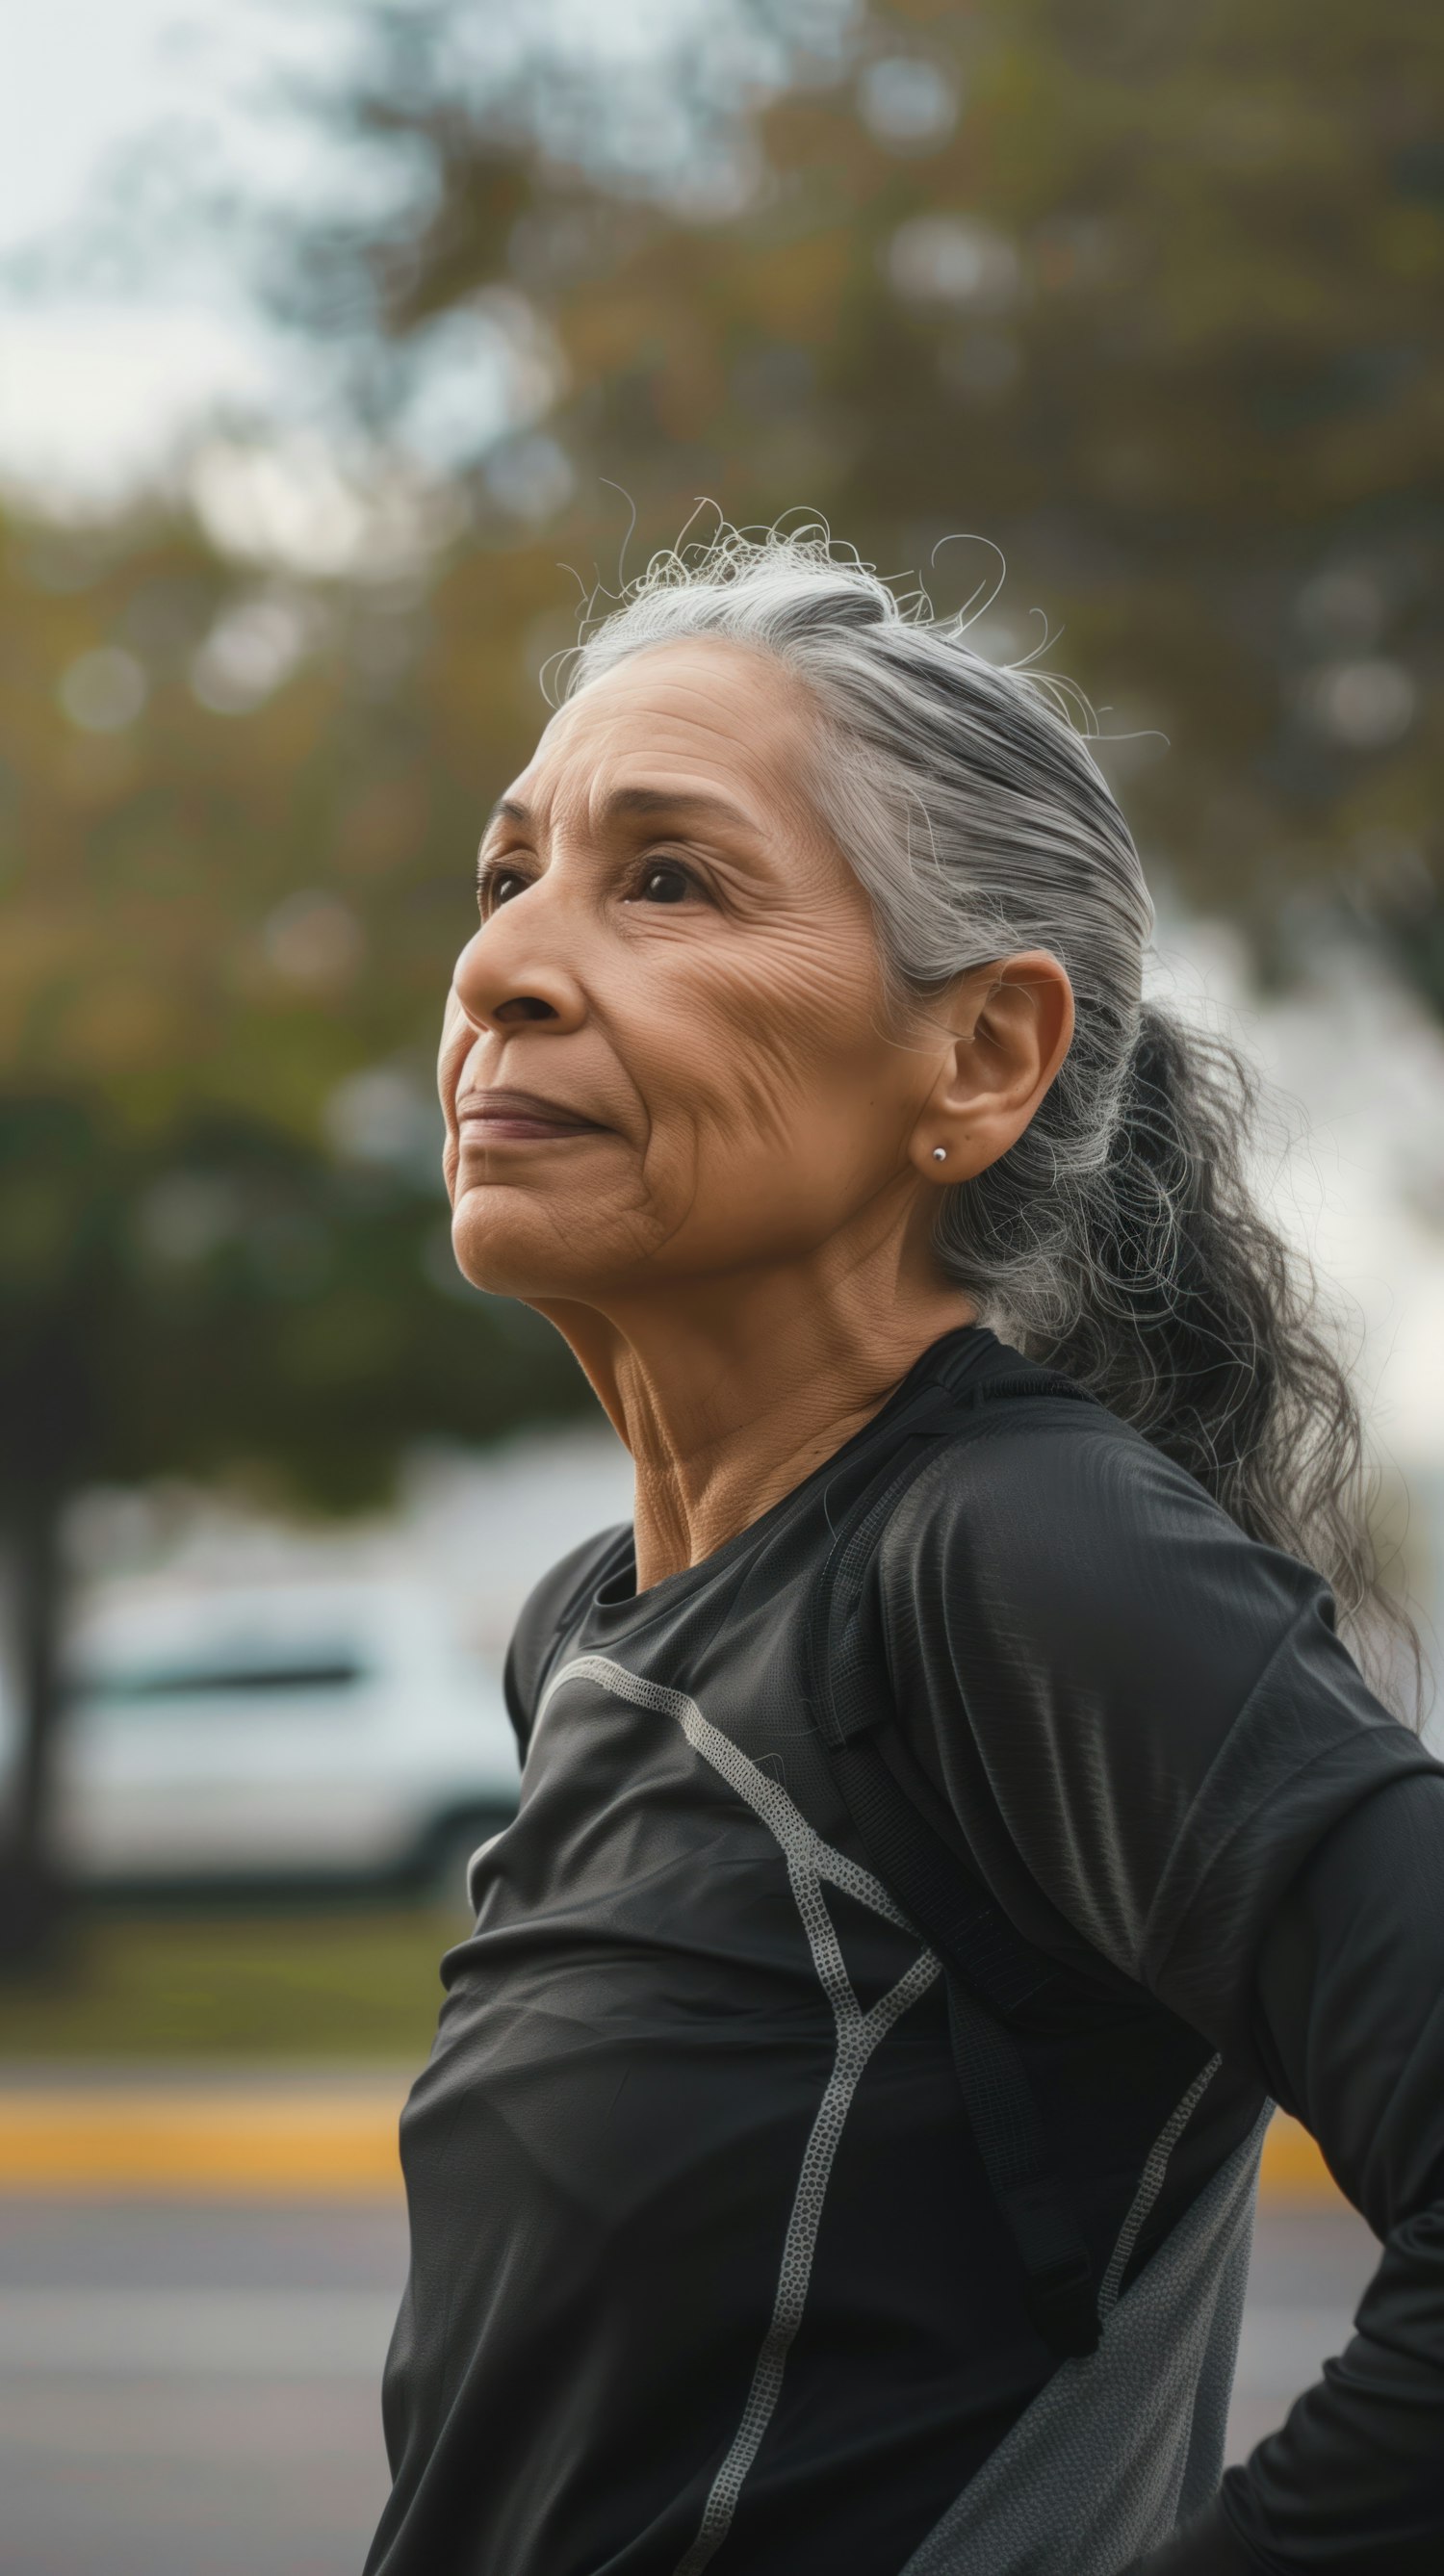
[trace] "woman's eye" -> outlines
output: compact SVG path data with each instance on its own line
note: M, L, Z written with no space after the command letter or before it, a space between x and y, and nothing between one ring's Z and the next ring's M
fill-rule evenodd
M685 900L695 889L693 880L687 870L678 863L669 861L655 861L647 864L641 875L638 890L641 899L651 903L674 904Z
M529 880L517 870L498 867L489 872L483 880L482 891L483 909L488 915L526 890Z

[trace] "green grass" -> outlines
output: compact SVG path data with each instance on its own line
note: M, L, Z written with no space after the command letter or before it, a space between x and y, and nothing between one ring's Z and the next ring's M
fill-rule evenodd
M58 1962L37 1977L0 1981L0 2069L5 2060L250 2058L276 2060L374 2059L418 2063L426 2056L440 2003L438 1960L467 1927L452 1908L397 1906L383 1910L296 1907L281 1911L87 1911L68 1932Z

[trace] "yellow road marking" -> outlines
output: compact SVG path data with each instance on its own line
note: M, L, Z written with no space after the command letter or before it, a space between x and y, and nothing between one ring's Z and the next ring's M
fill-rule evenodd
M40 2194L166 2194L244 2197L387 2197L401 2188L396 2131L401 2100L394 2090L326 2096L258 2091L173 2092L160 2088L105 2088L86 2092L29 2090L0 2095L0 2191Z
M0 2193L47 2195L187 2195L225 2198L312 2197L335 2199L389 2196L401 2188L396 2129L402 2095L395 2087L341 2090L332 2094L223 2087L207 2091L117 2086L0 2091ZM1280 2112L1265 2144L1261 2188L1266 2199L1277 2204L1328 2203L1339 2196L1314 2140L1299 2124Z
M1277 2111L1266 2136L1260 2178L1261 2196L1272 2204L1338 2204L1342 2198L1314 2138L1301 2124L1282 2111Z

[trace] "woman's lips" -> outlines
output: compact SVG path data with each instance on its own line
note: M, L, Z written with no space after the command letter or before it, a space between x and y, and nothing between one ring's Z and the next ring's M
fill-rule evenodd
M537 1095L499 1089L465 1095L457 1104L457 1121L460 1140L488 1145L506 1142L537 1142L604 1132L599 1123Z

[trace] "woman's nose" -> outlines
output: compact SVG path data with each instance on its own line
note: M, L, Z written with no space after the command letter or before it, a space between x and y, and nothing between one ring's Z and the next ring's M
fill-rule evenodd
M584 1001L577 977L542 928L537 887L485 921L459 957L453 984L462 1008L475 1027L509 1028L528 1023L546 1023L560 1031L577 1026L584 1015ZM531 920L524 917L530 905Z

